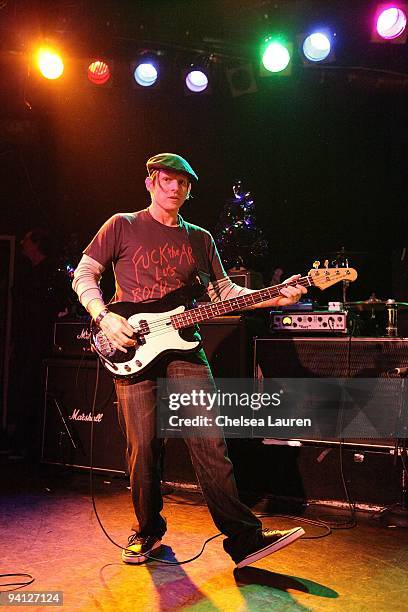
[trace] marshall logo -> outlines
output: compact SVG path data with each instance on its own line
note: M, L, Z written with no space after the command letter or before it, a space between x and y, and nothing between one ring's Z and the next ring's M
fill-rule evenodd
M80 413L79 409L75 409L69 417L70 420L83 421L92 421L92 415L91 413L85 414L84 412ZM99 413L93 417L94 422L100 423L101 422L103 417L103 413Z
M79 340L86 340L86 341L90 340L91 336L91 333L89 329L87 328L82 328L81 332L78 334L77 334L76 338Z

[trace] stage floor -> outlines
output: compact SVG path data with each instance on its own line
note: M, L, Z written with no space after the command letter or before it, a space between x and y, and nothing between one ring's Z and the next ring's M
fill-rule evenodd
M303 539L247 568L234 571L234 563L223 551L221 537L210 542L197 560L181 566L166 566L154 561L138 566L131 566L121 563L120 552L103 534L94 514L89 494L89 477L53 466L32 467L3 460L1 466L1 574L30 573L36 581L22 591L63 591L65 610L159 610L230 611L285 610L398 611L407 610L406 590L408 581L408 529L383 528L375 517L358 512L356 528L334 530L331 535L318 539ZM164 559L181 561L198 554L205 539L217 533L200 493L188 490L179 490L165 497L164 513L168 521L168 529L160 554ZM132 517L130 498L126 478L97 475L95 479L95 497L100 518L111 537L120 544L126 544ZM288 518L264 518L264 526L290 527L294 524ZM311 507L306 509L304 516L311 518L327 515L327 508ZM324 529L299 522L305 528L307 538L324 533ZM3 578L2 583L11 581Z

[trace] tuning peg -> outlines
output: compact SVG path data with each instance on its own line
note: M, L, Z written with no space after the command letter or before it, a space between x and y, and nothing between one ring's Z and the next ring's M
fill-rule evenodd
M327 258L324 262L324 266L327 270L329 266L329 261Z
M314 269L318 269L320 265L320 261L317 260L313 262L313 267Z

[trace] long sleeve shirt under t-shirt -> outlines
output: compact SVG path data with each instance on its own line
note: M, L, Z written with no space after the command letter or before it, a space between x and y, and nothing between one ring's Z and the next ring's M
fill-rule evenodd
M218 301L232 298L252 292L233 283L226 274L211 234L202 228L188 223L179 216L179 226L167 226L154 219L148 209L133 213L118 213L111 217L101 228L88 246L74 274L73 287L85 309L91 300L97 298L102 299L99 283L100 277L108 265L113 265L115 277L115 295L113 301L144 302L158 300L174 290L190 284L195 275L198 266L195 260L189 236L193 232L200 232L205 251L205 256L209 263L208 267L210 280L208 291L211 301Z

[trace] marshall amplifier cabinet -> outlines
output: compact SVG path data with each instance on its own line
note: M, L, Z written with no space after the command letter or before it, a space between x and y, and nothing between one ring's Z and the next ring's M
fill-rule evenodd
M60 359L49 359L44 361L45 371L45 388L42 445L42 462L84 468L90 468L90 448L92 413L92 405L95 388L97 359L76 360ZM94 420L93 465L95 469L103 471L125 473L126 469L125 453L126 443L118 419L116 397L113 380L100 366Z
M54 325L54 339L53 354L66 357L80 357L92 355L90 340L90 319L82 322L56 322Z

